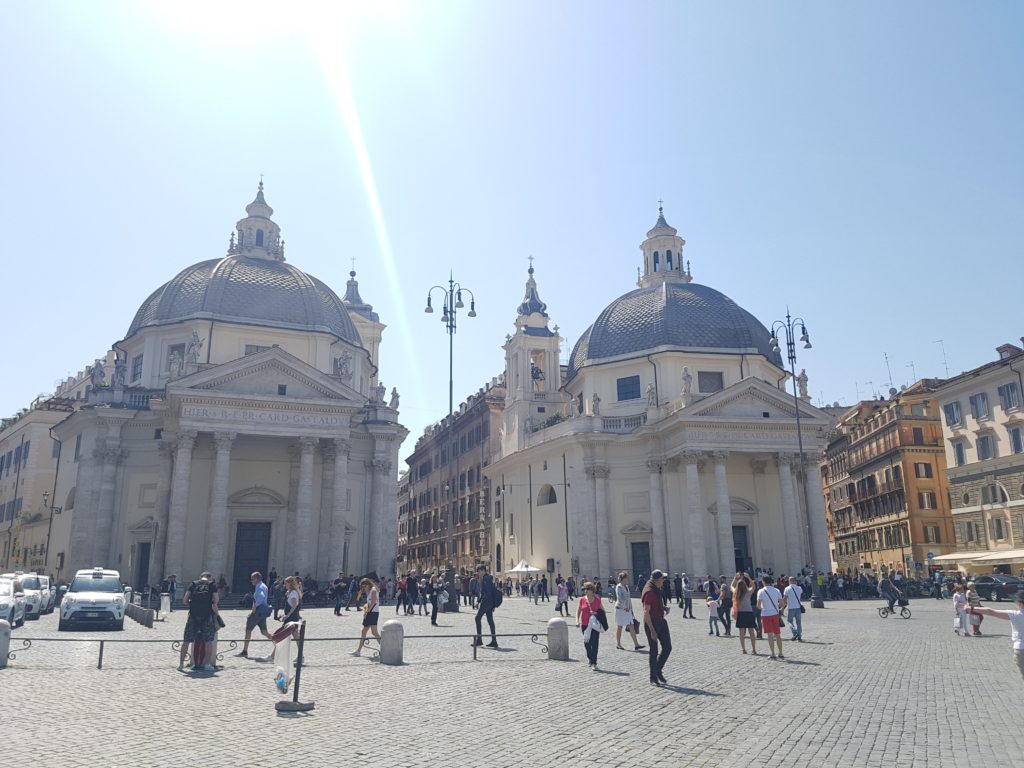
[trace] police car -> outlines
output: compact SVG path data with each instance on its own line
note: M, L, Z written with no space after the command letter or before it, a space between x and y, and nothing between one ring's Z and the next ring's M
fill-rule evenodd
M60 605L58 631L66 631L78 625L101 626L118 630L123 629L124 617L126 603L119 572L96 567L77 571Z

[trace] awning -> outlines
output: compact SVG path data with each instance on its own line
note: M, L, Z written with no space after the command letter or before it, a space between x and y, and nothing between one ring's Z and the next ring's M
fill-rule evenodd
M980 553L976 552L959 552L943 555L939 555L931 558L930 562L942 562L965 561L977 560Z
M974 558L975 562L998 562L1014 560L1024 560L1024 549L1018 549L1014 550L1010 550L994 552L990 552Z

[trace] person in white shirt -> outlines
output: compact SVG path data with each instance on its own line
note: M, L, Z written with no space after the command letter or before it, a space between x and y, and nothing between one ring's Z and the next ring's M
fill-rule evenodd
M1015 599L1016 609L1005 611L982 607L967 608L969 613L978 614L1010 620L1012 628L1012 647L1016 666L1024 680L1024 590L1017 592Z
M634 650L638 651L646 647L642 644L639 645L629 586L629 577L627 572L623 571L619 573L619 582L616 586L615 591L616 602L615 606L616 632L617 649L625 650L621 643L623 627L625 628L633 640Z
M785 599L776 587L772 585L773 578L766 574L762 579L763 586L757 593L757 604L761 612L761 618L763 634L767 636L772 659L784 659L781 635L780 618L786 607ZM776 654L776 644L778 649Z
M792 633L792 639L802 643L802 589L798 584L797 577L793 576L789 578L789 584L784 590L783 595L787 609L787 622Z

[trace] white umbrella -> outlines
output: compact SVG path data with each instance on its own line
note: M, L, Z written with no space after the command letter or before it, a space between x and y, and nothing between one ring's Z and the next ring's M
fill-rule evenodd
M529 565L524 559L519 562L516 566L508 571L508 573L516 573L520 574L527 573L537 573L541 572L541 569Z

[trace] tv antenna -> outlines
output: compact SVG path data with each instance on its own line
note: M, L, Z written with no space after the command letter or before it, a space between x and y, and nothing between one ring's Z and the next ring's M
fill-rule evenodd
M943 339L933 341L933 343L939 344L941 348L945 374L948 379L949 375L949 371L945 348Z
M913 359L907 363L907 367L911 368L912 374L912 383L917 381L916 368Z

